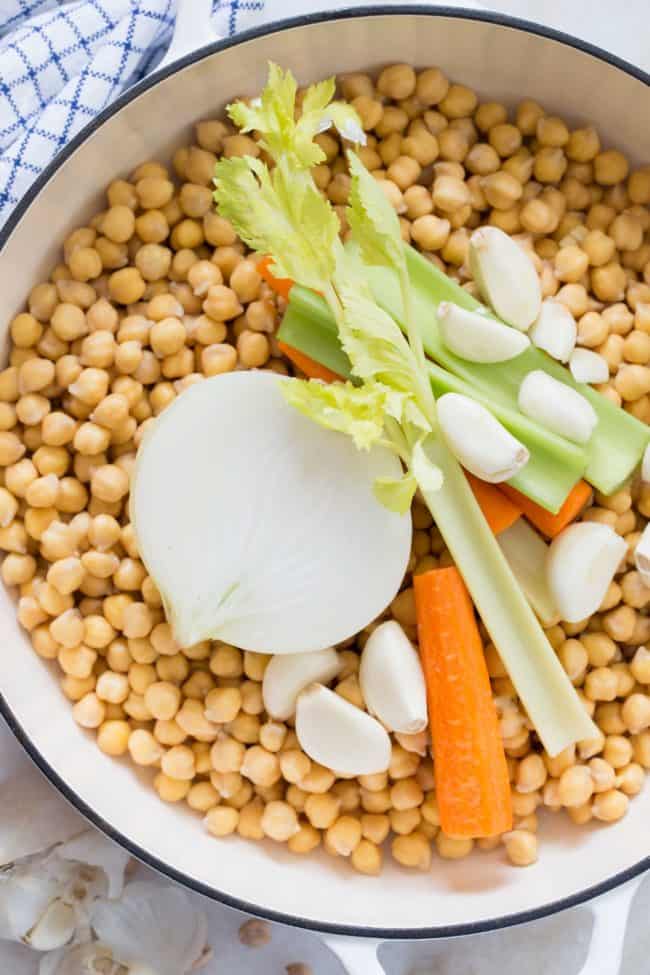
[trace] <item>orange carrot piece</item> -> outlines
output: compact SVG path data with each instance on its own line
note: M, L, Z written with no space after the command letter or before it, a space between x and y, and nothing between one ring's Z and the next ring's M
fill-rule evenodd
M274 275L271 270L273 263L273 258L270 256L264 256L257 264L257 269L261 276L271 287L277 294L288 301L290 291L293 286L294 281L288 278L279 278Z
M466 471L466 476L476 499L492 531L496 535L510 527L518 520L522 513L520 508L494 485L483 481Z
M331 382L343 379L340 376L293 347L283 342L279 341L278 346L285 356L310 379L317 379L327 382Z
M433 570L414 576L414 583L420 652L426 682L436 776L436 791L441 827L446 834L476 838L498 835L512 828L512 805L508 770L487 668L471 599L460 574L455 567Z
M590 501L592 489L588 483L583 480L577 483L571 491L557 514L553 514L507 484L502 484L499 489L520 508L525 517L543 534L550 538L554 538L568 525L577 518Z

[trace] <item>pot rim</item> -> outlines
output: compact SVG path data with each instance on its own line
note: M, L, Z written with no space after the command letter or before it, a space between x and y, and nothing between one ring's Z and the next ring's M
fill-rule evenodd
M31 759L60 794L89 822L147 866L190 890L234 909L278 923L323 933L379 940L429 940L485 933L535 921L582 904L611 891L650 869L650 854L633 865L573 895L543 904L536 908L475 922L431 927L389 928L320 922L283 912L233 896L196 880L163 861L116 829L97 812L85 803L48 762L17 719L4 695L0 692L0 714ZM394 4L381 6L371 5L319 12L280 19L203 46L149 75L123 93L77 133L39 175L15 208L0 232L0 257L13 232L24 214L65 161L100 127L141 94L186 67L229 48L278 32L325 22L387 16L424 16L473 20L505 27L542 37L575 49L615 67L650 87L650 74L637 66L597 46L566 33L531 21L494 12L433 4Z

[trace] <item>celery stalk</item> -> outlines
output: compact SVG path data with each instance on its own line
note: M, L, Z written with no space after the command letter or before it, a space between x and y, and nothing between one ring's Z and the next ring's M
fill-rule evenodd
M498 542L514 574L533 609L545 627L549 627L559 622L560 616L548 583L547 572L548 545L524 518L519 518L515 523L497 535Z
M585 448L586 458L585 478L604 494L613 493L629 478L640 461L650 440L650 428L612 403L586 384L577 384L567 369L533 346L519 356L504 363L482 364L465 361L449 351L444 344L438 331L435 313L437 305L444 300L453 302L469 310L485 309L469 293L411 247L406 246L408 271L412 290L413 317L419 326L427 355L449 371L471 385L475 398L482 392L493 403L499 402L518 413L517 397L520 384L531 370L541 370L576 390L590 402L598 416L598 426ZM368 268L368 276L376 301L398 321L403 317L398 279L396 274L385 268ZM554 505L544 505L552 511L558 511Z
M430 438L426 449L431 460L443 471L444 483L439 491L423 492L428 507L465 580L475 605L495 645L522 702L548 753L553 756L575 741L593 737L597 731L542 630L504 555L486 522L459 465L439 438Z
M477 390L464 379L434 363L428 363L430 379L436 398L447 392L463 393L483 403L531 452L527 465L509 482L517 489L544 507L555 512L559 509L573 486L583 474L586 461L583 449L546 430L514 409L503 397L488 395L486 390ZM292 288L290 302L278 334L280 339L345 378L350 378L350 363L340 344L334 320L323 298L311 291L297 285Z

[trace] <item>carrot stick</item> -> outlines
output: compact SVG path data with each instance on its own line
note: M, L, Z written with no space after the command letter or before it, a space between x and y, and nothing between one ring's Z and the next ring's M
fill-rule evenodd
M310 379L317 379L327 382L331 382L341 380L340 376L293 347L283 342L279 341L278 346L285 356Z
M512 805L508 771L487 669L472 603L460 573L454 567L433 570L414 576L415 597L421 658L426 681L436 777L436 789L441 827L445 833L457 836L486 837L500 834L512 828Z
M494 485L481 480L468 472L465 472L470 486L488 524L495 536L512 526L522 514L520 508Z
M273 265L273 258L269 256L264 256L257 264L257 269L261 276L271 287L276 293L286 300L288 300L290 291L293 286L294 281L288 278L279 278L274 275L271 270L271 265Z
M583 480L574 486L557 514L553 514L507 484L502 484L499 489L520 508L525 517L543 534L551 538L555 537L569 524L577 518L589 502L592 490L591 486Z

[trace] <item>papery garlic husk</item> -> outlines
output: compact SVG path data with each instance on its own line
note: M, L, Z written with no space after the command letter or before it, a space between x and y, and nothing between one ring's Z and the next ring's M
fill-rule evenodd
M46 911L23 940L35 950L45 952L58 949L69 943L74 935L76 924L75 912L72 906L60 900L55 900L48 907Z
M388 730L412 734L423 731L428 723L426 686L418 654L398 622L392 619L382 623L372 631L362 652L359 671L359 681L362 693L368 709Z
M534 370L525 377L520 386L518 397L519 408L524 414L558 435L579 444L585 444L589 441L598 422L597 414L587 399L569 386L557 380L541 370Z
M296 734L303 750L313 760L338 773L351 776L378 773L388 770L391 754L390 736L378 721L339 695L320 684L312 684L301 693L298 699L296 714Z
M62 859L101 868L106 876L108 888L107 893L108 898L113 899L120 897L123 891L125 870L130 860L129 853L95 830L88 830L55 849L56 855Z
M572 624L586 619L598 610L627 550L627 542L608 526L593 521L569 525L551 543L548 555L547 568L549 585L562 619Z
M467 361L482 363L493 363L507 361L519 355L529 347L530 343L526 335L484 314L467 310L451 302L440 302L436 312L440 333L445 344L453 353Z
M540 282L534 265L528 254L513 239L497 227L487 226L474 231L470 239L469 254L470 268L481 295L499 317L508 324L524 332L528 330L539 314L542 299Z
M128 968L130 973L137 972L155 975L187 975L204 955L207 941L207 918L194 899L179 888L143 882L128 884L120 901L97 901L92 916L93 927L100 941L110 948L114 959Z
M269 663L264 674L262 690L265 709L270 716L283 722L294 715L299 694L311 683L327 684L335 678L342 668L342 659L332 647L320 651L274 656Z
M482 405L468 397L458 393L445 393L437 402L437 411L440 427L450 449L463 466L477 477L490 483L499 483L510 479L527 463L530 455L528 449L507 431L505 427Z
M561 302L551 298L546 298L542 303L539 314L529 332L530 339L535 346L548 353L552 358L563 363L568 361L575 347L577 332L576 322L568 308Z
M645 585L650 587L650 524L647 524L644 529L636 545L634 553L634 558L636 567L640 574Z

